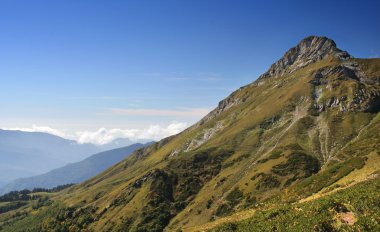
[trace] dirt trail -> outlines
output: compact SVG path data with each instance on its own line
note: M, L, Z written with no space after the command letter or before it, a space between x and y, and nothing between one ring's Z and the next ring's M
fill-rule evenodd
M236 213L230 216L224 217L216 220L199 226L187 227L182 228L182 231L185 232L201 232L206 231L224 223L240 221L251 217L255 214L256 210L252 209L248 210L247 210Z

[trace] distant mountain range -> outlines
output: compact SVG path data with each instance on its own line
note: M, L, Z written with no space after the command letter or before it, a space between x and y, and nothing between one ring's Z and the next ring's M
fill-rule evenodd
M63 166L67 164L80 161L93 154L108 150L126 146L133 144L133 142L127 139L118 139L109 143L104 145L86 144L80 144L77 142L72 140L68 140L51 134L38 132L30 132L7 130L0 130L0 187L13 180L19 178L28 177L38 175Z
M88 179L96 175L129 156L132 152L149 144L145 144L137 143L132 145L125 147L102 152L91 156L79 162L69 164L64 166L65 167L58 168L41 175L25 178L16 179L8 184L3 188L0 189L0 195L11 191L18 190L38 188L52 188L61 185L75 183L79 183Z

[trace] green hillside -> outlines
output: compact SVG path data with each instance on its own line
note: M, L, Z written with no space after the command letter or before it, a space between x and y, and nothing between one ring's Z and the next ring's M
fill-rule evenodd
M239 89L219 103L218 107L199 122L180 134L162 140L148 147L135 151L130 157L91 179L58 193L49 195L49 204L38 207L27 205L0 215L0 225L4 231L127 231L203 231L213 228L217 231L252 231L253 227L282 231L331 231L343 228L350 230L362 230L379 227L378 203L380 199L378 187L380 140L380 59L355 59L346 52L339 50L329 38L312 36L304 39L295 47L291 49L264 74L253 83Z

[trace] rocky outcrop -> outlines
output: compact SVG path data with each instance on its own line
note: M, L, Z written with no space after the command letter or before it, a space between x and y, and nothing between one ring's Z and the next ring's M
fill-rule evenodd
M283 57L272 65L266 73L262 74L259 78L259 80L275 76L280 76L291 73L308 65L316 62L323 59L328 56L332 56L342 60L346 60L352 57L348 53L337 48L335 42L327 37L309 36L301 41L298 45L292 48L285 53Z
M197 148L209 140L216 134L224 128L223 123L222 121L218 121L214 127L205 129L199 134L185 145L185 147L183 150L186 152L193 150Z
M341 65L332 67L327 67L320 69L314 73L310 82L312 85L312 98L314 101L314 109L320 112L324 111L329 108L338 107L340 111L356 111L373 112L375 113L379 111L380 105L380 92L362 87L366 84L373 84L377 80L373 78L367 78L360 68L358 64L354 62L343 62ZM344 91L347 95L337 95L325 96L328 90L337 89L346 81L350 80L357 84L353 88L351 93Z

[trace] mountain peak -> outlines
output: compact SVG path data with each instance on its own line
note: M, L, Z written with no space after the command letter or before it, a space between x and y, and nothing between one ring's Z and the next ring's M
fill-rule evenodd
M308 36L302 40L294 47L288 50L281 59L280 59L271 66L268 71L260 76L260 79L267 78L273 76L279 76L283 75L287 73L291 73L310 64L318 61L323 59L328 56L333 56L339 59L344 60L352 58L348 53L337 48L336 44L333 40L323 36Z

